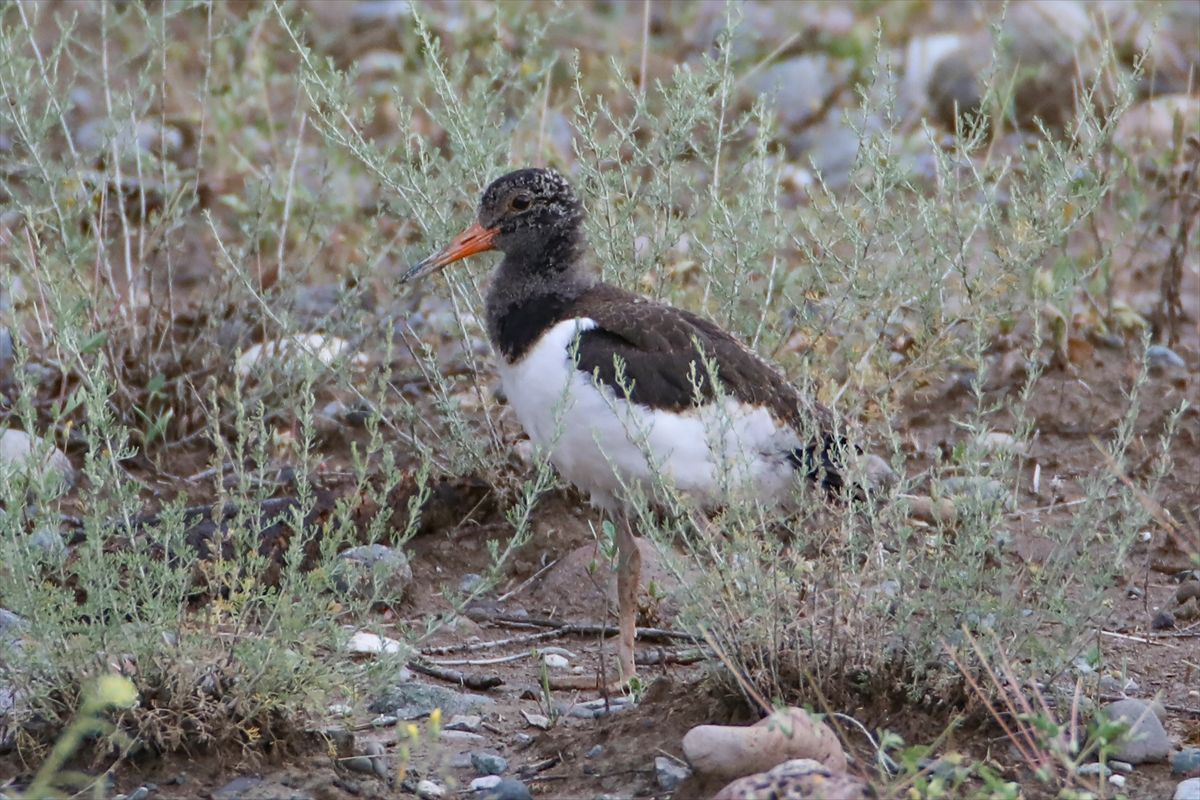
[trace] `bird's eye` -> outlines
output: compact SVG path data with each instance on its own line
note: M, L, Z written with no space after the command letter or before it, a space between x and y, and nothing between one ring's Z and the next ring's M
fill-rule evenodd
M519 194L514 196L510 204L513 210L518 211L523 211L529 209L532 203L532 199L530 195L526 194Z

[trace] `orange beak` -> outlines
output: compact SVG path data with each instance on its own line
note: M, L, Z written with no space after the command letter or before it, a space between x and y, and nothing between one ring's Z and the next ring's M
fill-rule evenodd
M400 282L403 283L430 275L450 264L472 255L493 249L495 238L499 230L495 228L483 228L478 222L474 222L441 250L414 265L400 277Z

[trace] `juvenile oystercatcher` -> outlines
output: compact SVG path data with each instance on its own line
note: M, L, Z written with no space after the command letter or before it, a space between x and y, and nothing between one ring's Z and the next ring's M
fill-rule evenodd
M620 683L633 677L636 601L641 566L629 515L632 498L650 496L667 484L702 507L722 506L735 492L749 490L758 501L780 504L795 496L797 474L835 491L843 486L833 415L787 382L781 373L717 325L690 312L644 298L599 281L587 264L583 207L565 177L550 169L526 168L499 177L482 194L476 221L444 248L410 268L401 278L402 283L431 274L458 260L490 249L505 255L492 278L486 301L487 332L499 356L499 370L507 399L534 445L544 451L564 478L591 495L592 503L617 519Z

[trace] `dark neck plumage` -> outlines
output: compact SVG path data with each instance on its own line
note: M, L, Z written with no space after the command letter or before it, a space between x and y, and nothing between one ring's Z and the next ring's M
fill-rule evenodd
M507 253L492 277L486 303L488 330L492 344L509 363L520 360L547 329L572 315L572 308L579 298L597 282L583 263L585 244L581 231L569 230L562 235L542 242L540 247L517 248Z

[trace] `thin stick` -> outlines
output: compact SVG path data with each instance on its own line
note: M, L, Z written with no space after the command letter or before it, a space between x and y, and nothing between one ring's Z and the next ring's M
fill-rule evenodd
M548 570L558 563L559 559L556 559L538 570L532 575L513 589L497 598L497 602L504 602L522 591L526 588L534 581Z

